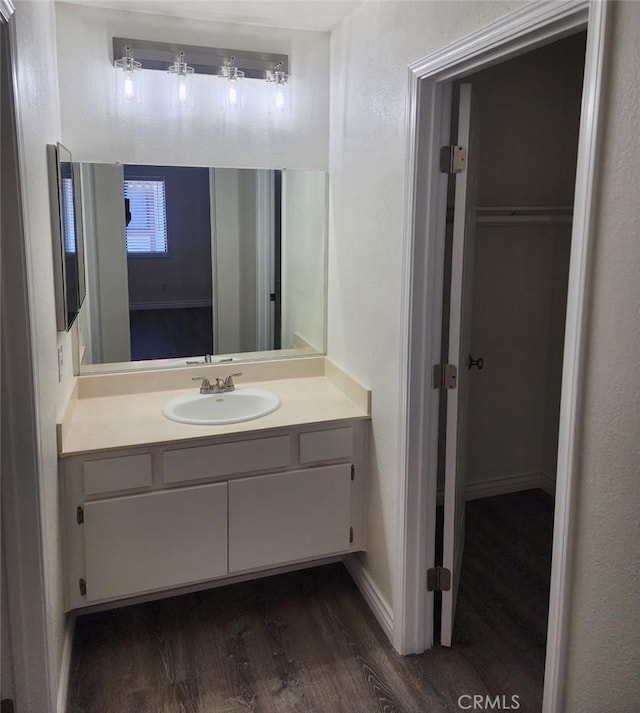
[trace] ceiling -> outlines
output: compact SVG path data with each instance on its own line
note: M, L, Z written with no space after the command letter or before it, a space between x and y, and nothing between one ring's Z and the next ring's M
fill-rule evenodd
M233 22L263 26L328 32L366 0L353 1L349 0L64 0L71 3L131 11L143 12L196 19L223 22Z

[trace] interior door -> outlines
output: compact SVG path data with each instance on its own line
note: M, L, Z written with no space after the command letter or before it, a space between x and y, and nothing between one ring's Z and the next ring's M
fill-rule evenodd
M457 367L457 387L447 391L444 519L443 528L443 567L451 572L451 587L442 593L441 645L451 646L455 609L459 586L464 543L466 466L468 422L470 333L473 266L475 206L475 182L473 140L471 129L472 105L471 84L464 84L460 86L457 145L467 147L466 165L463 171L456 174L453 222L448 362Z

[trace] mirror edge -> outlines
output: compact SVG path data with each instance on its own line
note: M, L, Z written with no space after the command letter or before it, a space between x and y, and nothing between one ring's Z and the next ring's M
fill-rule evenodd
M64 332L68 330L70 325L67 324L64 253L62 230L62 219L60 201L59 168L59 144L46 144L49 187L53 259L53 271L55 302L56 328L58 332Z

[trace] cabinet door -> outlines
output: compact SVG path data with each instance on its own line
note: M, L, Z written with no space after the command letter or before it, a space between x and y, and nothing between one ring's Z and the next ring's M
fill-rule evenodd
M84 524L86 579L86 598L88 602L136 594L210 579L227 574L227 483L208 485L108 499L86 503L84 507Z
M350 545L350 514L351 468L348 464L240 479L229 483L229 572L236 572L347 551Z

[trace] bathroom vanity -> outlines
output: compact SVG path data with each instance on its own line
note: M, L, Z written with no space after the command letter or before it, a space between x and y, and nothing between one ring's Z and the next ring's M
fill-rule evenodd
M66 610L153 595L211 583L365 549L364 509L366 482L366 442L369 413L367 391L352 383L346 388L351 398L329 377L322 375L259 382L261 386L278 394L282 407L263 418L229 425L198 426L176 423L162 416L162 404L180 392L174 389L129 393L120 384L113 395L100 395L101 386L81 381L59 432L61 496L63 514ZM175 385L179 370L170 376Z

